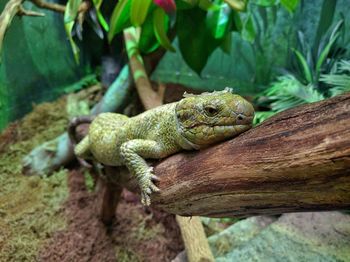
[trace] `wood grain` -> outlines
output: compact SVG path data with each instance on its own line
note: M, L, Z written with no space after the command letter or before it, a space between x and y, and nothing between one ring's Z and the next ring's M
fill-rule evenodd
M162 180L158 183L161 193L152 195L152 203L171 213L187 216L198 215L216 217L236 216L241 217L262 214L271 214L300 211L346 209L350 209L350 93L327 100L299 107L283 112L266 121L257 127L231 140L198 152L182 153L169 157L156 165L155 172Z

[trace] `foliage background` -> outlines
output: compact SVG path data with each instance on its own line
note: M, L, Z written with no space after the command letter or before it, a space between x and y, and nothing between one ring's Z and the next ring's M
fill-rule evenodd
M247 13L239 13L243 21L252 21L252 25L246 27L245 31L240 33L233 31L230 52L224 52L221 48L217 48L210 56L206 65L199 76L185 62L179 50L179 38L174 39L172 44L177 52L167 52L152 75L153 81L180 84L202 91L219 90L228 86L233 88L235 92L249 96L255 96L265 89L284 72L281 70L287 68L291 65L292 49L296 47L296 31L302 31L305 36L305 42L314 43L319 26L328 22L321 19L323 3L331 0L316 0L312 1L300 0L299 4L294 12L290 12L281 6L278 0L250 0ZM45 18L21 17L15 17L6 34L0 67L0 130L6 126L9 121L15 120L31 110L33 103L52 100L64 92L65 88L90 73L94 66L101 63L100 57L106 52L106 40L100 40L94 31L93 25L88 23L84 25L83 41L77 40L75 34L74 39L80 49L80 65L75 63L73 53L63 26L63 15L48 10L39 10L46 14ZM350 3L346 0L337 0L334 15L330 13L329 17L334 23L343 17L345 29L350 28L350 21L346 14L350 13ZM115 4L104 0L101 11L106 19L111 15ZM342 40L346 45L347 52L345 56L349 57L350 37L349 29L344 31ZM120 36L115 38L111 45L112 49L120 50ZM25 2L25 8L32 10L38 9L29 2ZM203 47L207 43L198 43L198 55ZM0 10L4 7L5 2L1 1ZM197 27L195 22L192 26Z
M264 90L268 85L279 73L279 69L289 67L291 52L290 48L296 46L296 32L299 30L305 33L305 41L312 44L315 38L318 26L321 23L320 18L323 0L307 1L303 0L299 5L294 13L289 13L285 8L278 8L275 6L266 8L256 5L252 0L250 5L251 11L254 15L254 19L257 30L255 42L251 43L243 39L237 32L233 32L233 39L231 49L231 53L227 54L218 48L210 57L207 64L204 69L201 76L199 76L185 64L179 52L173 53L168 52L162 60L152 77L155 81L179 83L197 89L204 91L208 90L221 89L226 86L233 87L234 91L246 95L255 95L260 91ZM341 13L346 14L350 14L350 6L347 0L339 0L337 4L333 21L338 21L341 17ZM349 57L350 39L350 31L345 29L344 43L347 43L348 55ZM350 20L345 14L345 28L350 28Z
M66 40L66 35L62 23L62 15L46 10L39 10L45 13L45 17L41 18L25 17L15 17L7 32L4 40L3 51L1 56L0 71L0 130L5 127L8 122L19 118L28 112L32 110L32 104L47 101L51 101L59 96L63 91L63 87L71 84L80 79L86 70L82 65L78 66L75 62L71 54L71 49L69 44ZM30 3L25 2L25 7L29 9L38 10ZM6 1L0 1L0 11L4 8Z

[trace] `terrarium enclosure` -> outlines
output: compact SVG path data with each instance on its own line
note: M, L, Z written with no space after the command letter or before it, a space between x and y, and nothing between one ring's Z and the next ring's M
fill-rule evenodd
M350 261L350 2L345 0L0 0L0 261L295 261Z

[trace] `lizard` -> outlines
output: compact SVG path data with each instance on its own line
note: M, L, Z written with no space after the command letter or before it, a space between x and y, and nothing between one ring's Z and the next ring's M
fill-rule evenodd
M153 168L148 165L145 159L161 159L173 154L182 150L198 150L227 139L232 138L251 128L254 115L253 105L239 95L232 93L229 88L222 91L207 92L197 95L184 93L184 98L177 102L166 104L144 112L134 117L130 117L116 113L101 113L92 120L88 133L74 148L74 152L78 159L91 159L108 166L126 166L136 178L141 191L141 203L147 206L151 204L150 195L154 192L159 192L159 188L153 183L160 180L153 172ZM68 131L73 141L72 126ZM76 120L74 125L79 124Z

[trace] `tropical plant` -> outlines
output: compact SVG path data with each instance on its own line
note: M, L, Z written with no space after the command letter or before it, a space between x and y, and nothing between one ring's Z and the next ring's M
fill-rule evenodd
M178 37L179 49L184 60L194 71L200 74L206 63L209 57L215 49L221 48L226 52L230 51L232 31L236 31L240 32L243 38L249 41L254 41L255 35L255 26L252 19L252 16L247 9L248 0L153 0L120 0L116 5L109 20L105 19L100 10L104 0L94 0L93 2L99 23L107 34L109 41L129 27L133 27L138 28L140 34L138 47L142 54L147 54L152 52L161 47L172 52L176 51L171 41L174 37ZM68 0L67 8L65 12L65 26L76 60L79 60L78 49L72 37L73 26L78 17L79 9L82 0ZM293 11L300 0L287 1L281 0L253 0L257 5L266 6L280 4L289 11ZM246 12L248 13L240 17L239 12Z
M346 51L343 44L339 41L341 37L341 32L343 28L344 21L342 18L321 37L316 37L314 45L310 46L307 42L302 32L297 32L297 44L295 48L292 48L291 67L283 70L285 75L281 76L264 91L258 95L256 100L258 105L269 110L267 111L257 112L255 120L256 125L274 114L301 104L309 103L319 101L331 96L337 95L349 90L350 78L346 73L349 73L349 62L344 60Z
M320 83L320 77L322 73L330 72L333 67L344 55L344 47L339 43L336 42L341 35L341 31L345 21L342 19L334 25L321 39L318 46L309 47L310 46L305 39L303 32L299 31L298 36L297 48L292 48L294 55L292 58L292 65L291 70L296 77L302 82L306 84L313 84L317 88L319 88L321 92L326 90L322 88L322 83Z
M320 78L320 81L329 86L331 86L330 87L329 91L331 96L335 96L350 91L350 60L343 60L337 63L336 63L331 73L329 74L322 74Z
M298 80L292 75L288 74L283 76L278 77L277 81L273 82L270 87L260 94L257 103L262 107L268 108L270 111L257 111L254 120L254 125L258 124L268 118L277 113L296 106L307 103L316 102L324 99L324 96L311 84L305 85Z

